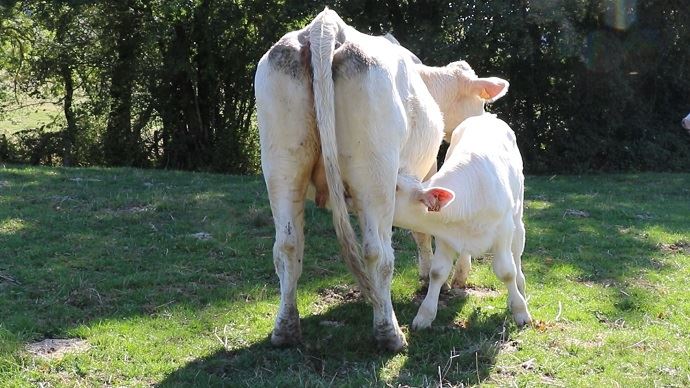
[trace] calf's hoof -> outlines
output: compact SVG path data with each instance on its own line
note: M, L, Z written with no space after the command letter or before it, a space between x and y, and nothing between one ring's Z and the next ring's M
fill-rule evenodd
M429 319L421 314L417 314L417 316L415 317L411 326L412 330L416 331L426 329L430 327L433 320L434 319Z
M526 312L515 313L514 311L513 316L513 317L516 323L519 327L523 327L524 326L532 323L532 319L531 316L528 311L524 311Z
M414 330L420 330L425 329L430 327L432 323L436 316L437 311L434 305L430 309L428 303L422 303L412 323L411 328Z
M457 289L466 288L467 286L467 279L456 278L454 277L451 282L451 288Z
M374 335L379 349L391 352L399 352L407 346L407 342L404 335L400 329L396 327L394 329L391 325L387 325L384 327L376 327Z

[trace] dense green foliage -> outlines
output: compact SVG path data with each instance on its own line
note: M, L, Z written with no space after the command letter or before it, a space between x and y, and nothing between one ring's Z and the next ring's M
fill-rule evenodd
M149 0L13 0L0 9L0 113L10 114L20 96L58 101L64 114L54 124L0 137L0 160L73 165L116 165L147 166L246 173L259 169L252 82L255 65L262 54L285 32L302 26L324 6L323 1ZM427 64L438 65L465 58L480 75L498 75L512 82L508 95L491 107L515 128L528 171L657 170L687 170L690 165L690 139L678 124L690 107L690 29L686 28L690 13L686 0L591 0L401 1L335 0L329 3L345 20L363 32L375 34L391 32Z

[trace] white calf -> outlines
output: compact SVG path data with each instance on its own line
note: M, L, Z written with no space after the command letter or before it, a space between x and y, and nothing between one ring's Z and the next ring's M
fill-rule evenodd
M495 274L508 287L508 305L517 324L522 325L532 322L525 299L525 279L521 269L521 256L524 248L525 230L522 219L524 182L521 156L516 144L515 135L507 124L493 115L487 113L469 118L453 131L448 157L438 173L422 185L417 179L401 175L398 180L396 198L395 225L433 235L436 240L436 250L431 261L428 292L411 327L418 329L429 327L436 316L439 291L449 276L454 258L461 254L460 261L468 260L460 267L469 270L469 256L479 254L491 249L494 253L493 266Z
M362 291L373 304L374 334L381 347L397 351L406 344L392 307L390 292L394 258L391 241L397 171L404 171L420 179L430 169L443 136L443 123L441 114L415 68L411 58L387 39L362 34L345 24L334 11L324 10L305 28L287 34L264 55L258 64L255 83L262 165L277 233L273 253L275 267L280 281L281 301L272 336L273 345L293 344L301 340L299 317L296 305L296 286L301 273L304 243L304 201L309 184L326 186L325 190L317 191L317 204L329 204L344 260L356 278ZM360 250L350 223L345 202L346 192L358 217L363 237L363 256Z
M681 123L684 128L690 133L690 112L682 121Z
M453 131L457 126L467 118L484 114L485 103L495 101L505 95L509 86L508 82L497 77L479 78L466 61L456 61L442 67L432 67L417 63L416 68L433 97L439 106L444 116L444 124L445 140L450 142ZM427 280L429 276L430 260L433 253L431 241L431 236L413 231L413 236L418 247L418 261L420 278ZM463 254L457 262L456 269L452 282L453 287L464 287L470 265L470 255ZM435 164L425 180L437 171ZM449 149L447 155L451 154Z

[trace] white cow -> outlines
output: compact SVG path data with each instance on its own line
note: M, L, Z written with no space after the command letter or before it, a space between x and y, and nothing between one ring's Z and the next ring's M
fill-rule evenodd
M690 112L682 121L681 123L684 128L690 133Z
M470 117L484 114L485 103L495 101L505 95L509 86L508 82L500 78L495 77L479 78L466 61L457 61L442 67L432 67L417 63L416 68L444 115L444 126L445 140L450 142L453 131L461 122ZM429 273L430 259L433 254L431 240L431 236L413 231L413 236L418 247L418 256L419 274L422 279L427 280ZM464 253L458 261L452 283L453 287L464 287L470 263L470 256ZM437 171L435 164L425 180Z
M466 119L453 133L447 158L440 170L422 185L417 178L399 175L396 197L395 225L433 235L436 242L436 249L431 261L428 292L412 324L412 329L422 329L430 326L436 315L439 292L448 278L455 258L459 255L458 264L465 281L470 265L470 255L477 255L490 250L494 251L493 269L498 278L502 280L508 289L508 305L517 324L522 325L532 322L525 299L525 279L521 269L521 258L525 241L525 228L522 220L524 181L521 156L517 146L514 133L506 123L491 114L485 114Z
M274 345L299 343L301 336L296 300L296 285L301 274L304 243L304 203L308 185L325 183L327 190L317 191L317 203L329 204L344 260L373 306L374 334L380 346L390 350L400 350L405 344L405 338L397 323L390 296L394 257L391 241L397 173L403 171L420 179L430 170L443 135L442 115L409 57L400 48L384 38L365 35L346 25L335 12L326 9L303 29L286 34L260 59L255 78L255 89L261 149L261 159L276 231L273 253L275 268L280 281L281 301L271 340ZM363 240L362 255L350 223L345 200L346 193L358 217ZM323 160L323 169L318 168L319 160Z

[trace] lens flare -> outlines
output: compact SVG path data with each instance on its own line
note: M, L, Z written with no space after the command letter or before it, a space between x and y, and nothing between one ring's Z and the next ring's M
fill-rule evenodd
M626 30L636 21L637 15L637 0L605 0L606 7L605 12L605 22L607 26L617 30Z

